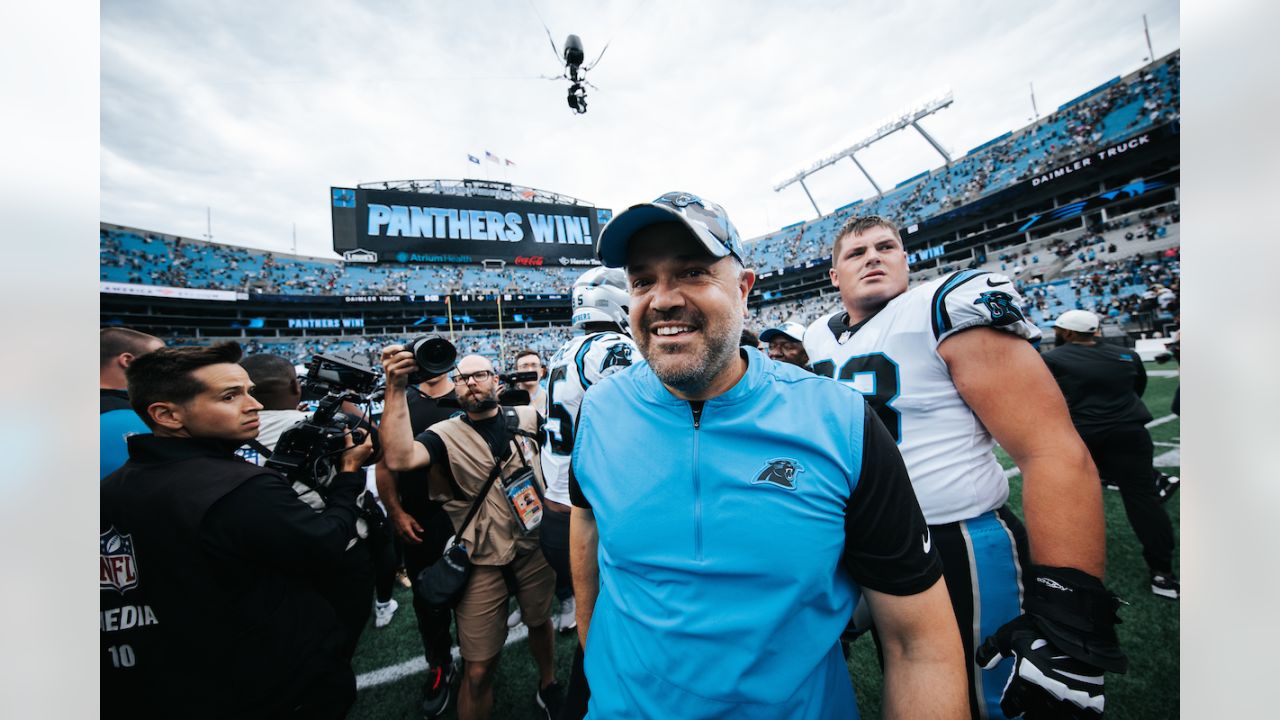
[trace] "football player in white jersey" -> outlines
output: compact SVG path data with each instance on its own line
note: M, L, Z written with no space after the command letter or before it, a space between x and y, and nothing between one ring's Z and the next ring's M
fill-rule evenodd
M1114 628L1118 599L1102 585L1106 540L1097 472L1070 420L1064 399L1034 346L1041 333L1022 313L1022 299L1007 276L969 269L908 289L907 255L896 227L881 217L850 218L835 239L830 276L843 307L814 321L805 332L804 344L814 372L849 384L862 391L897 441L944 566L944 574L966 650L972 717L1100 717L1104 706L1103 671L1124 672L1127 662L1118 645ZM1022 471L1025 529L1006 505L1009 482L991 450L997 441Z
M541 461L546 486L544 515L540 533L543 552L557 574L557 597L561 602L559 629L563 632L576 628L575 610L569 566L569 530L570 504L568 481L575 427L584 392L594 383L639 361L641 356L628 332L629 294L624 271L616 268L595 267L582 274L575 282L572 292L572 324L585 332L564 344L552 358L548 366L547 406ZM576 650L562 718L582 718L586 711L585 677L582 672L582 649Z

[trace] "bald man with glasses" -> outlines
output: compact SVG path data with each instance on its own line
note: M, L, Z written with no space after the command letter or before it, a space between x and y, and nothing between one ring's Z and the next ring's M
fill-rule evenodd
M480 492L486 493L476 514L459 535L474 568L455 610L460 650L465 663L458 695L458 717L462 720L489 718L492 710L497 663L507 636L506 616L508 587L516 594L529 634L529 646L541 676L533 700L548 719L557 716L563 694L554 673L554 636L550 618L556 577L541 552L537 530L523 526L509 507L505 488L530 472L541 496L544 486L538 452L539 415L533 407L503 408L498 401L498 378L489 359L473 354L460 359L453 377L462 414L437 423L413 437L406 399L407 377L418 368L412 353L397 344L385 348L381 359L388 383L381 427L386 465L395 473L428 468L430 497L441 501L455 528L461 527ZM496 463L499 474L490 481Z

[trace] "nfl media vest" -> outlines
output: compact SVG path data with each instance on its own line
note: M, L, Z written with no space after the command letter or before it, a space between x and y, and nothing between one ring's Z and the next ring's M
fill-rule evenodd
M162 681L149 689L169 696L188 717L246 716L245 707L267 712L282 700L292 697L314 677L316 661L336 654L336 640L341 635L332 608L301 578L266 572L244 560L211 557L201 541L201 523L210 507L253 477L276 474L234 455L235 447L217 441L137 435L129 438L130 460L101 483L101 522L131 536L142 586L160 622L166 657Z

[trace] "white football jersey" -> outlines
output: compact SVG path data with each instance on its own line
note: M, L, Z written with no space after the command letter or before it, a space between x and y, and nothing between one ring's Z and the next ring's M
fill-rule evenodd
M985 325L1010 332L1036 343L1042 333L1025 315L1022 298L1006 276L983 271L966 270L916 286L889 302L883 309L860 324L849 328L843 308L813 321L805 333L804 344L814 372L847 383L864 394L897 442L928 524L939 524L968 519L1003 505L1008 495L1008 481L992 452L995 441L955 389L948 367L936 350L942 341L960 330Z
M633 340L627 335L614 332L599 332L576 337L565 344L552 358L548 366L547 414L544 427L543 446L540 455L547 498L566 505L570 504L568 489L568 476L574 440L574 429L584 393L588 387L611 374L626 368L639 359L639 353Z

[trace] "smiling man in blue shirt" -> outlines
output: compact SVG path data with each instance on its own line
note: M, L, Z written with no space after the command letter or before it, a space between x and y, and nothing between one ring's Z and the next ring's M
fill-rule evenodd
M605 266L627 268L633 335L645 360L592 386L583 401L571 469L571 548L579 625L591 695L588 718L857 718L857 708L838 640L860 596L866 596L885 645L885 717L948 718L966 715L962 653L938 559L895 443L856 391L737 345L754 273L742 267L739 236L721 207L687 193L670 193L618 215L602 232L598 252Z

